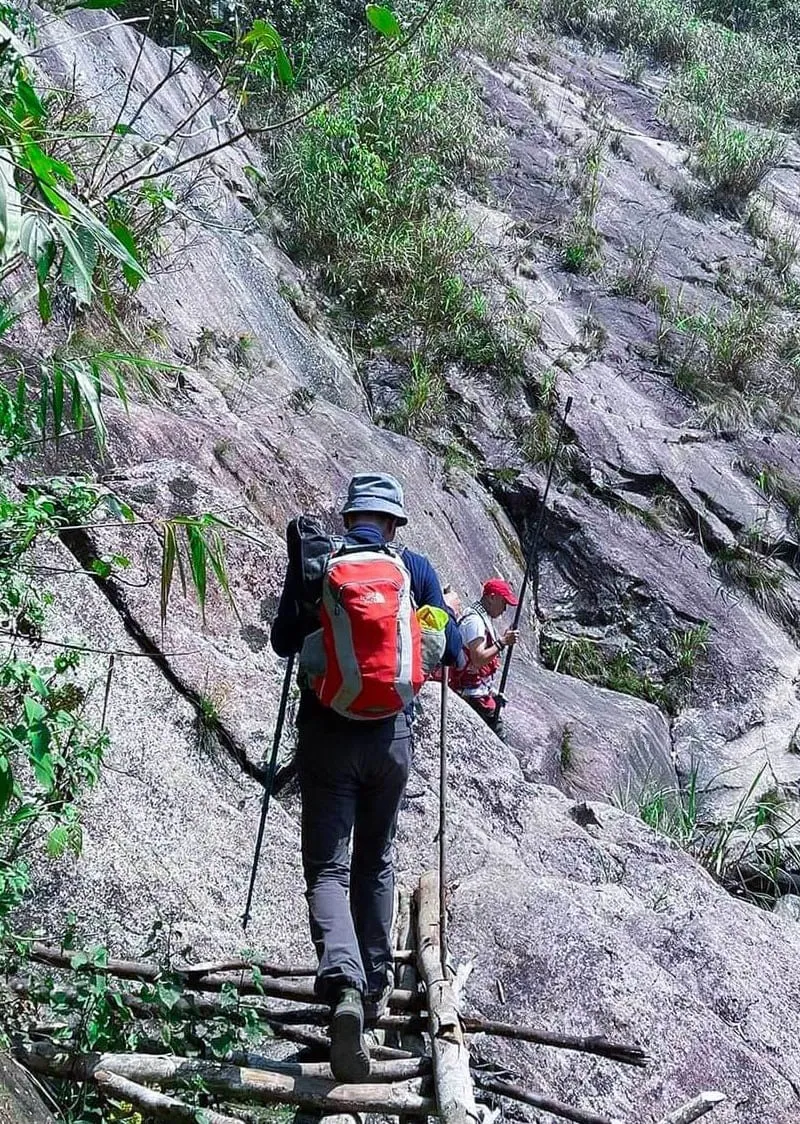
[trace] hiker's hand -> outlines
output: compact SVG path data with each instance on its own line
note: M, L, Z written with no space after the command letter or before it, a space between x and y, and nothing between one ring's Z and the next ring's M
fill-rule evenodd
M461 616L462 610L461 601L459 595L453 590L448 590L443 595L445 604L450 608L457 618Z
M518 630L510 628L503 634L502 640L503 644L508 647L513 647L517 640L518 636Z

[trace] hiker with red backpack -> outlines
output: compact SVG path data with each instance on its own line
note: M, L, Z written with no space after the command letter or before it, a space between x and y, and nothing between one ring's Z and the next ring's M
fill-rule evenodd
M352 478L342 515L346 534L335 540L305 516L293 522L287 535L289 565L270 641L279 657L299 654L301 695L297 716L297 764L302 804L302 853L311 931L319 960L315 989L320 999L331 1005L331 1065L337 1081L365 1081L371 1068L363 1027L384 1013L393 984L392 920L394 904L393 846L397 817L410 769L413 699L435 663L456 664L462 645L455 617L446 608L439 579L427 557L391 546L398 528L407 524L402 487L393 476L367 472Z
M516 643L518 632L513 627L499 633L496 623L509 607L518 605L518 601L510 585L502 579L494 578L484 582L481 598L471 606L458 621L466 659L458 662L461 666L450 671L450 684L499 736L503 738L502 703L494 688L494 681L500 666L502 652Z

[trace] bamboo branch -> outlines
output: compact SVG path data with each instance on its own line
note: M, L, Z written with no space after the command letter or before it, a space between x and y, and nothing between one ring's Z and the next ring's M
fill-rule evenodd
M199 1110L196 1105L188 1105L177 1099L148 1088L108 1071L97 1070L94 1075L94 1080L104 1097L125 1102L140 1110L143 1116L169 1120L186 1121L190 1124L196 1124ZM224 1115L208 1108L202 1108L202 1116L206 1124L241 1124L241 1118Z
M463 1021L465 1029L469 1034L483 1033L494 1036L524 1041L602 1056L621 1063L645 1068L649 1061L648 1056L641 1047L607 1040L600 1036L571 1036L543 1030L528 1026L517 1026L513 1024L466 1016Z
M48 1043L35 1043L26 1047L19 1045L14 1049L15 1057L35 1073L76 1081L94 1081L96 1072L104 1071L140 1084L152 1084L164 1088L173 1088L200 1079L208 1091L227 1101L265 1105L287 1103L310 1109L321 1109L324 1113L365 1112L392 1115L435 1115L435 1102L421 1095L420 1080L401 1083L346 1085L322 1078L271 1072L181 1057L128 1054L71 1054Z
M174 969L173 972L183 978L187 987L195 990L217 992L234 985L240 994L285 999L317 1005L318 999L314 992L313 985L300 979L290 978L277 979L269 976L257 980L253 979L252 964L247 963L247 971L242 970L238 981L231 980L225 973L205 974L197 977L183 969ZM118 978L146 982L155 982L165 974L157 965L137 961L119 960L109 960L107 965L94 967L97 972ZM67 952L35 942L31 948L31 959L55 968L70 969L74 951ZM411 991L394 990L390 998L390 1005L403 1010L414 1010L420 1007L419 998Z
M681 1108L669 1113L660 1120L657 1124L690 1124L708 1113L728 1099L723 1093L716 1091L704 1091Z
M530 1105L543 1111L578 1124L616 1124L612 1119L564 1103L529 1091L520 1086L493 1079L477 1078L479 1086L488 1092Z
M300 977L315 976L317 970L315 966L308 964L289 965L255 958L251 959L234 958L225 961L180 965L175 965L172 970L187 977L203 976L228 972L257 969L266 975L277 978L286 977ZM399 950L394 953L394 958L397 963L409 963L415 954L409 950Z
M326 1035L275 1023L268 1023L276 1039L288 1041L305 1047L310 1050L322 1051L327 1057L331 1045L330 1038ZM401 1060L421 1056L421 1051L414 1053L412 1051L382 1044L370 1044L370 1054L373 1059L386 1060Z
M438 880L435 872L427 872L420 880L417 898L418 964L427 995L429 1033L431 1037L437 1107L442 1124L467 1124L481 1118L474 1096L469 1054L466 1045L456 998L451 985L443 974L440 942L438 896Z

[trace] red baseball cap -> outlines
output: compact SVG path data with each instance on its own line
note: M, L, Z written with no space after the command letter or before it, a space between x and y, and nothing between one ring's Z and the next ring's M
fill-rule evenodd
M505 581L499 578L494 578L485 582L483 586L483 595L493 595L502 597L509 606L518 606L518 600L515 595L511 586Z

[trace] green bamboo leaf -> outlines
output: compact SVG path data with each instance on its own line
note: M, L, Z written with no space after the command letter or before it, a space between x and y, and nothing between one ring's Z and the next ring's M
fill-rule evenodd
M79 262L72 244L68 247L62 263L62 279L73 292L77 305L87 307L91 304L94 291L92 280L98 259L98 245L92 234L85 227L77 227L74 231L75 240L74 245L78 246Z
M44 325L48 324L52 317L52 306L49 294L47 289L41 282L37 280L37 305L40 317Z
M80 219L81 224L85 226L100 246L123 264L127 266L144 281L148 278L141 264L90 208L64 186L59 184L52 190L62 201L71 208L72 213Z
M26 161L32 173L40 183L40 186L47 186L51 188L59 188L58 180L74 183L75 177L70 166L46 154L37 143L29 140L25 142L22 151L22 160Z
M279 79L283 85L290 88L294 85L294 75L291 63L282 43L279 43L276 48L276 63Z
M207 571L208 553L204 533L201 527L193 522L186 522L185 531L189 552L189 559L190 571L194 588L203 618L205 620L205 609L207 589Z
M15 253L20 239L22 216L21 197L15 181L15 166L6 149L0 149L0 256L5 262Z
M365 10L367 19L374 29L386 38L397 38L402 36L402 29L395 15L388 7L372 3L367 5Z
M54 220L53 225L64 245L66 255L71 261L70 274L74 284L79 276L83 296L93 291L92 274L89 270L83 247L68 224L60 220Z
M120 221L114 221L108 226L112 233L137 263L139 270L135 270L123 262L123 274L126 282L134 292L141 283L145 274L140 258L140 254L133 235L128 226Z
M162 633L165 627L177 553L177 539L175 526L171 523L164 523L161 574L161 621Z
M274 52L275 56L278 75L282 83L287 86L292 86L294 82L294 76L292 66L284 47L282 39L277 30L265 20L256 19L250 31L242 38L242 43L252 47L256 53L261 51Z
M0 814L4 811L13 793L14 781L10 762L7 757L3 756L0 759Z
M227 569L224 544L222 539L218 532L214 531L208 541L208 557L214 574L219 584L226 596L233 611L238 619L241 619L236 602L231 589Z
M88 413L95 427L98 439L101 444L105 442L106 434L106 428L100 405L101 386L90 366L84 360L74 359L64 363L65 370L71 377L71 383L70 387L74 409L76 399L83 405L82 413Z
M123 522L135 522L135 513L131 508L112 493L107 493L103 498L103 502L107 510L116 518Z
M64 400L64 373L60 365L54 364L51 381L51 393L54 436L57 444L62 430L63 422Z
M23 253L36 265L46 256L53 242L52 235L49 227L42 217L32 212L26 212L21 219L19 235L19 245Z
M45 111L41 101L32 86L22 78L18 78L16 88L17 100L25 116L32 119L38 123L44 115Z

